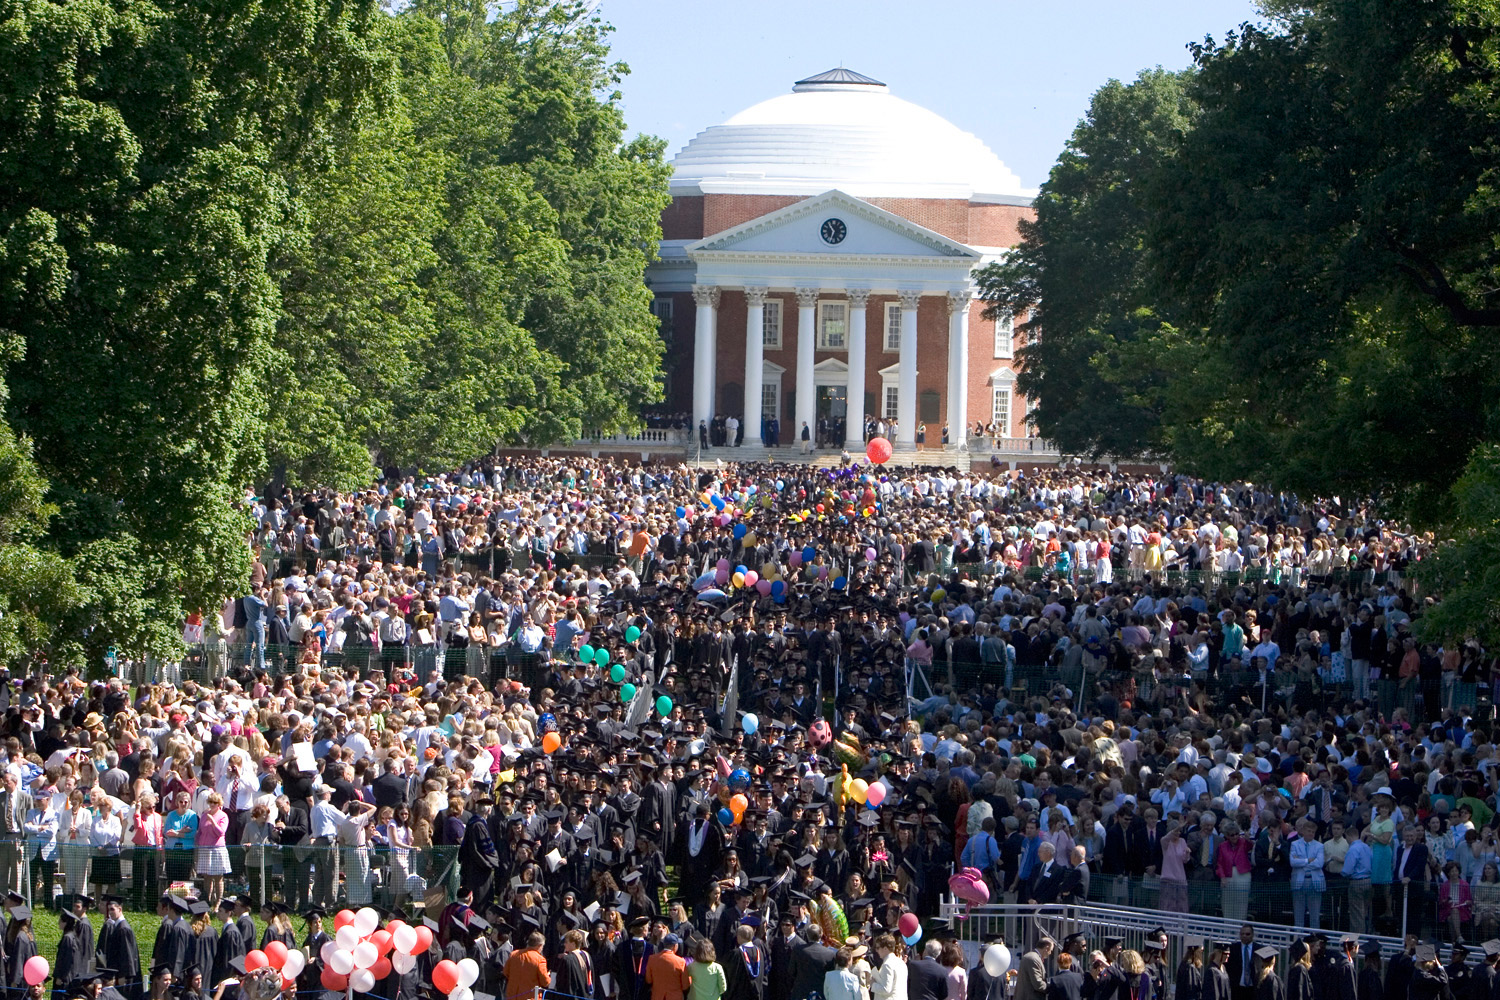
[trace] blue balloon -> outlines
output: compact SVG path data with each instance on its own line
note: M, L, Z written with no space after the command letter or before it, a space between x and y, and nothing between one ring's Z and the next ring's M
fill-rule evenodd
M685 507L679 505L676 509L676 515L679 519L685 517L687 512Z
M847 578L844 576L840 576L834 579L832 586L836 590L844 590L847 584Z
M922 931L919 925L916 932L910 936L903 937L904 942L909 946L915 945L922 938Z
M786 588L786 583L782 580L777 580L772 582L771 591L773 596L781 596L784 592Z
M785 486L784 481L780 479L778 479L775 484L778 491L784 490Z
M741 768L731 772L728 781L729 787L736 792L745 792L750 786L750 775L745 769Z
M735 567L735 572L742 574L748 572L748 568L742 564Z
M723 807L718 811L717 816L722 825L728 826L732 826L734 821L733 814L727 807Z
M555 716L551 713L544 713L538 717L538 722L543 732L557 729Z
M756 715L752 713L746 713L742 718L741 723L743 730L746 735L753 735L757 732L759 723Z
M742 539L747 532L746 526L742 523L737 523L733 529L733 537L737 540Z
M781 594L773 596L773 602L778 605L785 604L787 600L787 595L784 590Z
M802 553L802 558L804 563L809 563L813 561L816 555L816 550L814 546L808 545L803 548Z

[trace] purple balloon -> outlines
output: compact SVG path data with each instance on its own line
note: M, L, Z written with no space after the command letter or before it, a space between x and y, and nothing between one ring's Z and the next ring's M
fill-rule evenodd
M802 554L800 550L794 550L789 553L788 561L791 568L795 568L801 565L802 561Z
M729 572L727 567L722 566L716 569L714 579L721 586L729 581Z
M868 547L865 551L865 557L867 561L874 561L876 554L876 550L872 547Z
M761 579L755 584L755 588L761 596L767 596L771 593L772 585L771 581Z
M818 579L822 581L827 579L829 574L828 565L822 565L818 567Z
M727 572L730 567L729 559L725 558L720 558L717 562L716 567L718 570Z

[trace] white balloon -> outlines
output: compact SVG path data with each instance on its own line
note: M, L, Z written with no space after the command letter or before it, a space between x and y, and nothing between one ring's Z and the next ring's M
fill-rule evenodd
M392 938L394 952L409 957L412 950L416 947L418 939L416 929L408 925L399 928L395 931Z
M333 971L341 975L349 975L354 971L355 967L353 955L349 950L337 949L327 964Z
M459 986L448 995L448 1000L473 1000L474 993L471 988L467 986Z
M285 978L294 979L305 969L306 961L305 956L300 950L289 950L281 972Z
M473 983L477 981L480 970L477 962L470 958L464 958L457 963L458 973L458 983L461 988L472 987Z
M986 972L992 977L1001 977L1009 970L1011 959L1011 953L1005 945L996 943L990 946L985 952L983 958L983 965Z
M374 988L375 980L373 972L368 969L356 969L349 977L350 985L355 992L368 992Z
M375 944L369 941L365 941L357 945L353 952L354 965L358 969L369 969L379 960L379 951Z
M390 959L394 970L400 974L405 974L411 971L415 966L416 958L412 955L401 952L393 952Z
M353 924L360 938L366 937L374 932L379 925L379 915L372 907L363 907L355 913L355 918Z
M352 925L346 925L336 932L335 940L340 950L352 952L359 943L362 937Z
M338 946L335 941L330 940L323 943L320 950L319 956L324 965L330 965L333 954L338 951Z

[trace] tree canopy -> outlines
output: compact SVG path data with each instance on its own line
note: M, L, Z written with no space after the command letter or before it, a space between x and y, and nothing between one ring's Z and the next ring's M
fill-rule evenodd
M418 3L392 15L371 0L279 0L229 6L137 0L0 0L0 52L9 62L0 114L0 336L9 387L0 430L0 463L13 496L0 528L0 655L75 660L113 645L130 652L170 649L186 612L215 609L244 585L249 563L241 500L269 478L340 486L367 481L378 464L456 464L504 442L557 440L591 426L617 428L657 396L660 346L641 275L655 250L667 190L660 142L627 141L616 88L626 68L608 61L607 28L574 3L528 0L499 12Z

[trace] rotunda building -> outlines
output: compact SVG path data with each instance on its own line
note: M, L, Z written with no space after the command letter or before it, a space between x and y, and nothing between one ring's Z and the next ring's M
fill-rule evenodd
M894 423L897 450L915 447L921 425L928 448L938 447L945 425L951 447L960 448L976 423L991 425L996 438L1025 437L1025 406L1014 390L1014 320L987 321L974 294L972 273L1018 242L1017 222L1032 215L1031 192L980 139L928 110L903 100L877 80L841 67L797 81L790 92L757 104L698 134L672 159L671 204L663 215L660 260L646 271L667 344L667 405L692 414L693 426L731 415L743 425L743 445L754 448L775 432L781 444L799 442L804 424L828 446L862 450L867 416Z

